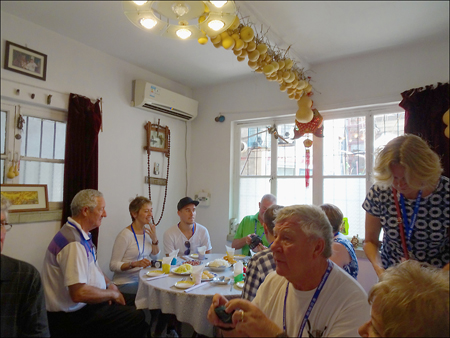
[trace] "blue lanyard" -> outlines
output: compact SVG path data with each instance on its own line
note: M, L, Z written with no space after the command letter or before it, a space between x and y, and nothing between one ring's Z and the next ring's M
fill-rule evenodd
M254 231L255 235L259 235L257 233L257 224L258 220L256 218L255 223L255 227ZM265 235L264 230L261 236L261 238Z
M89 249L94 259L94 262L96 262L96 257L93 248L94 246L92 242L91 235L90 233L89 236L89 241L85 239L83 233L75 225L68 221L68 225L69 224L75 228L79 233L82 240L83 241L89 246ZM89 256L88 257L89 259Z
M192 237L194 235L196 223L194 223L192 230ZM179 229L180 221L177 225Z
M411 223L409 223L409 222L405 206L404 198L403 194L400 194L400 200L402 211L403 221L406 231L406 236L408 244L407 243L408 249L408 251L411 251L410 242L417 217L419 207L422 194L422 190L421 189L418 193L415 204L412 216L411 217Z
M136 241L138 250L138 260L141 256L141 254L140 250L139 245L136 234L133 228L132 224L130 225ZM143 230L143 242L142 257L144 257L145 243L145 227Z
M305 314L300 328L298 333L298 337L302 336L304 328L308 320L310 314L329 276L331 272L333 267L333 263L328 259L328 266L326 271L322 277L321 281L318 286L311 300L308 308ZM286 288L285 299L284 299L283 322L283 328L284 332L287 332L286 327L286 307L289 285L289 281Z

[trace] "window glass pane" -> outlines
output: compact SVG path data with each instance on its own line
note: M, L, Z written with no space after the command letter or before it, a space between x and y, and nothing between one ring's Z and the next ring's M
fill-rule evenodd
M60 163L54 163L30 161L21 160L20 167L19 184L47 184L49 200L51 202L63 200L63 186L64 164Z
M242 218L248 215L253 215L257 213L259 209L258 205L263 195L270 193L270 182L268 176L263 178L240 178L239 197L239 206L238 221L240 222Z
M404 112L399 112L399 113L376 115L374 117L374 151L385 145L391 140L396 137L404 134Z
M5 111L1 111L1 133L0 140L1 144L0 146L1 150L1 154L5 154L6 140L6 113Z
M365 175L366 171L365 154L366 154L365 135L365 117L352 117L352 118L329 120L324 120L324 132L326 136L323 140L323 175Z
M56 122L55 121L56 125L55 148L55 159L64 159L65 155L65 149L66 129L66 123Z
M54 158L53 154L54 148L55 126L55 122L53 121L47 120L43 120L42 123L42 147L41 158L53 159Z
M241 130L241 145L240 168L240 176L266 176L270 175L271 157L271 137L266 126L260 126L258 127L248 127L250 128L242 127Z
M310 177L309 182L309 186L310 187L306 188L304 178L277 178L277 204L281 205L286 206L297 204L312 204L312 197L313 181Z
M349 227L349 236L354 236L358 234L360 238L364 238L365 234L365 212L362 206L362 204L366 196L366 182L365 178L325 178L323 184L324 190L323 194L324 198L323 203L328 203L333 204L340 208L344 215L344 217L348 217Z
M279 137L277 141L278 152L277 165L277 176L301 176L305 175L306 165L306 148L303 142L307 139L312 140L312 136L307 134L300 138L292 141L294 126L293 122L292 124L285 124L277 126L279 135L289 142L287 143ZM308 148L309 154L309 163L308 168L312 171L312 147ZM312 172L310 172L311 176Z
M41 133L41 119L32 117L24 117L26 122L26 131L24 139L25 143L22 149L24 149L24 152L22 152L22 156L33 157L40 157Z

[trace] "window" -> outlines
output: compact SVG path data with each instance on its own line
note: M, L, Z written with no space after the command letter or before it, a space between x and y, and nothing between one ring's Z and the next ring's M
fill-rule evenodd
M17 105L2 102L1 117L2 126L1 131L1 175L2 183L31 184L47 184L49 200L51 202L59 202L63 200L63 186L66 121L66 113L45 109L27 106Z
M372 184L371 177L376 149L404 132L404 113L397 104L390 106L363 110L363 109L322 113L324 120L324 138L308 137L314 141L310 151L311 161L307 167L306 149L303 143L308 135L292 141L294 124L291 118L270 119L257 124L239 123L235 125L235 140L241 146L236 151L235 163L239 163L239 170L235 164L233 175L233 200L237 201L232 207L239 220L245 216L256 213L261 196L269 192L277 196L278 204L282 205L331 203L337 205L348 219L350 236L358 235L363 239L365 232L365 212L361 206L368 190ZM279 136L277 140L269 131L275 124ZM305 174L309 167L309 188L305 183Z

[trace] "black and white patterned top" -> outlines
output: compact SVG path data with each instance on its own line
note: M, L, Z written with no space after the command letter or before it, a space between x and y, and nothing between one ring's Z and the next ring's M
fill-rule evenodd
M276 266L271 249L269 248L255 254L249 261L246 272L246 276L243 290L242 294L242 298L251 301L255 298L257 291L259 287L263 282L268 274L276 270Z
M442 175L436 189L432 194L421 198L416 221L410 243L412 254L411 258L421 262L426 262L434 266L441 268L450 261L449 246L449 178ZM401 262L404 255L397 220L397 213L393 197L391 188L385 189L376 184L371 187L362 206L368 213L376 217L380 218L381 224L384 231L381 253L381 258L384 269ZM405 205L408 219L410 220L414 210L415 199L405 199Z

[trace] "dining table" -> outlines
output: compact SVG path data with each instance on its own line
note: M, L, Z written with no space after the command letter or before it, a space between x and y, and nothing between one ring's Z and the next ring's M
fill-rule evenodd
M202 281L201 285L182 289L174 285L178 282L185 280L190 280L190 275L182 275L176 274L172 271L176 266L172 266L170 273L154 277L148 277L147 272L151 274L156 270L161 270L161 268L145 268L140 271L139 277L139 285L136 297L135 304L138 309L160 309L163 313L175 315L178 321L190 324L196 333L207 336L212 337L214 328L212 324L207 320L207 314L212 302L213 295L217 293L222 295L229 299L241 297L243 283L234 283L234 271L232 266L222 271L213 270L205 266L204 270L216 274L218 278L222 276L230 278L230 283L226 284L221 284L210 281ZM213 253L205 255L205 259L199 262L206 265L216 259L222 259L226 254ZM184 260L195 260L185 255L182 260L179 256L177 259L178 266L184 263Z

